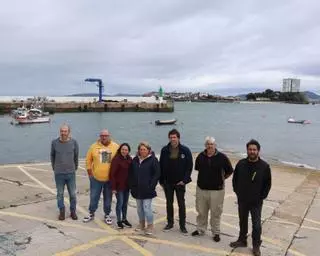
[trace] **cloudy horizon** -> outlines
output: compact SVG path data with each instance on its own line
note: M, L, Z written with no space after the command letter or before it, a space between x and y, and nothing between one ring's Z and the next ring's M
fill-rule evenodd
M288 77L301 78L301 91L309 90L320 94L320 19L319 15L320 3L314 0L306 2L296 0L274 1L257 1L253 0L235 1L199 1L191 0L137 1L113 1L63 0L23 1L12 0L3 2L0 12L0 27L2 36L0 51L0 95L60 95L98 92L93 84L83 82L86 77L97 77L103 79L105 86L105 94L128 93L141 93L158 90L160 85L167 91L202 91L232 95L268 89L281 90L282 79Z

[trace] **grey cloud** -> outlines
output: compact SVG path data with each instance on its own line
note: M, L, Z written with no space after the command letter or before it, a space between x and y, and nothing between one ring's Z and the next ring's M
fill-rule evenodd
M310 0L307 4L300 1L256 1L252 0L238 1L185 1L181 0L169 1L88 1L82 0L74 1L51 0L22 2L14 0L3 4L6 8L0 9L0 29L2 33L0 52L0 81L1 94L33 93L64 94L93 91L93 88L83 83L83 79L88 76L98 76L105 80L107 93L129 91L143 92L157 89L162 83L167 91L175 89L186 90L236 91L248 88L261 88L270 87L277 90L283 77L298 76L303 80L304 89L315 88L320 80L319 71L320 19L318 15L320 4L314 0Z

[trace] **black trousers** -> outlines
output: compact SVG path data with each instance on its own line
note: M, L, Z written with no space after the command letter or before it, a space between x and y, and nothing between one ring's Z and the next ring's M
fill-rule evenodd
M261 214L263 202L253 203L255 204L244 202L239 202L238 200L238 209L239 217L240 229L239 240L245 241L247 239L248 227L248 221L249 211L251 215L252 225L252 242L253 246L260 246L261 242L261 234L262 230L261 223Z
M178 201L179 213L179 223L180 227L185 227L186 221L186 216L185 197L186 185L165 184L164 187L163 185L166 198L166 200L167 220L168 224L174 224L174 210L173 206L174 198L174 192L176 193L177 203Z

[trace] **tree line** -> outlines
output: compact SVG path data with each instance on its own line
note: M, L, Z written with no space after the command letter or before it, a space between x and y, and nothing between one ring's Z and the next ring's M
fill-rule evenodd
M266 89L264 92L254 93L250 93L246 95L246 99L249 101L255 101L261 98L269 99L271 101L285 102L292 103L308 103L308 101L304 94L299 92L284 92L274 91L270 89Z

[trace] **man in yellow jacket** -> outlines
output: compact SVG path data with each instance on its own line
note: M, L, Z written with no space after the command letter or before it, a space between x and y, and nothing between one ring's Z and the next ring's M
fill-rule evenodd
M94 219L95 212L97 209L101 194L103 192L103 198L105 218L105 222L110 225L112 224L112 220L110 216L111 209L112 195L111 183L109 179L110 169L111 162L116 153L118 149L119 145L111 140L110 134L108 130L105 129L100 132L100 138L96 143L92 144L87 153L86 160L86 165L88 174L90 181L90 196L89 215L84 218L82 222L88 222Z

